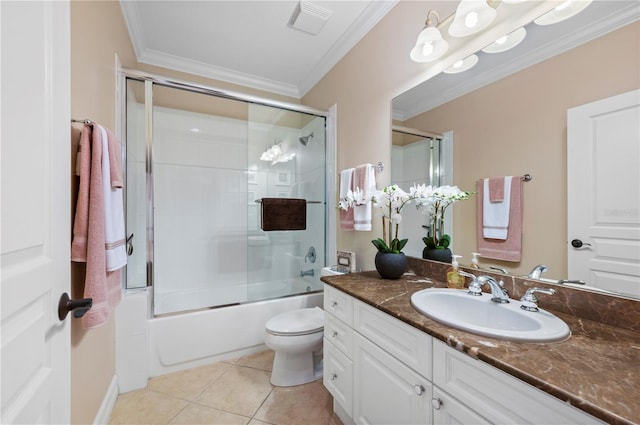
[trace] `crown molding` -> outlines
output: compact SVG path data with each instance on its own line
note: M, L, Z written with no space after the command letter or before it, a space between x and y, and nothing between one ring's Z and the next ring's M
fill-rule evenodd
M296 98L300 98L298 87L294 85L276 81L229 69L212 65L198 61L149 49L146 49L138 59L139 62L171 69L196 75L256 89Z
M307 94L337 63L398 3L398 0L391 0L389 1L372 1L365 10L344 34L339 38L328 52L318 61L318 65L313 70L298 86L301 97Z
M137 2L133 1L119 1L120 6L125 23L129 34L129 38L132 44L136 57L139 58L145 50L146 42L143 31L141 29L141 23L140 14L137 6Z

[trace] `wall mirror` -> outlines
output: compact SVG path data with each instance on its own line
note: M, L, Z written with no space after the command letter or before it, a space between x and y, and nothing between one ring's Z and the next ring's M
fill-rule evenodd
M638 88L638 53L615 43L622 37L635 38L631 46L637 50L637 22L640 16L640 6L634 1L595 1L579 14L566 21L550 26L526 25L527 37L515 49L499 54L477 52L479 60L475 68L460 74L437 73L395 97L392 102L394 124L441 133L452 131L453 147L453 183L464 190L475 190L476 179L498 175L533 175L533 181L525 185L525 227L521 262L513 263L481 259L481 267L497 266L505 269L512 275L525 276L538 264L547 264L548 270L542 276L543 280L571 279L567 271L567 199L567 110L580 105ZM456 253L464 255L462 264L469 264L471 253L476 250L475 200L454 205ZM630 87L604 73L626 75L624 68L635 74ZM599 74L593 66L599 59L611 64L619 61L618 67ZM640 287L636 292L623 291L625 296L640 296ZM579 47L591 41L592 53ZM592 56L602 48L607 58ZM620 57L614 59L617 50L624 50ZM564 72L556 73L559 66Z

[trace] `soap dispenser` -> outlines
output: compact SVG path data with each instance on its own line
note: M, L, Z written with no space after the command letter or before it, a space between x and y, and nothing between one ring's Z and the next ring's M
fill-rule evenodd
M476 257L480 256L480 253L479 253L473 252L475 253L472 253L471 267L477 269L479 269L478 258Z
M449 288L456 289L460 289L464 288L464 283L465 281L463 276L458 273L458 268L459 264L458 259L462 257L459 255L452 255L452 267L448 269L446 274L447 286Z

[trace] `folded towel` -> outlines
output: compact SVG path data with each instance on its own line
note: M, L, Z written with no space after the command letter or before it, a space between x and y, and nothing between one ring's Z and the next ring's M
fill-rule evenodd
M490 179L484 179L483 186L483 232L484 238L493 239L506 240L508 235L510 204L511 176L499 178L504 182L503 195L503 202L492 202L490 199Z
M105 240L105 218L103 180L103 162L104 152L103 145L107 140L103 140L102 133L98 128L93 129L87 124L82 130L80 144L79 164L80 177L79 190L74 221L71 257L72 261L87 263L86 268L83 298L92 298L93 302L92 308L82 317L83 328L92 328L104 324L121 299L120 280L120 270L109 272L106 269Z
M478 251L480 255L486 258L515 262L521 261L522 239L522 180L518 177L511 177L511 182L509 199L510 203L508 236L506 240L488 239L483 236L483 214L485 186L485 181L480 179L477 183L477 237Z
M372 206L371 199L374 195L376 190L375 169L372 164L365 164L357 167L354 174L354 182L356 189L360 189L363 193L363 201L355 206L354 211L354 230L359 231L372 231Z
M341 199L346 197L349 190L354 191L355 189L353 177L355 170L354 168L350 168L341 171L340 176L340 186L339 196ZM340 210L340 228L347 231L354 230L354 208L349 208L346 210Z
M293 198L262 198L261 203L261 227L263 231L303 230L306 230L306 200Z
M499 202L503 202L505 194L505 177L494 177L489 179L489 198L491 203Z
M103 177L102 181L104 201L105 235L106 270L113 271L124 267L127 263L127 256L125 242L125 227L123 202L121 162L119 143L113 134L101 126L96 125L101 133L103 149L102 171ZM119 173L112 177L111 173Z

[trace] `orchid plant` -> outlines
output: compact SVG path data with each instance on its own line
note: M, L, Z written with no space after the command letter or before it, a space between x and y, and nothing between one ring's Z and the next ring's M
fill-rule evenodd
M423 237L423 241L428 248L435 249L447 249L451 241L450 235L444 234L444 226L445 212L448 206L458 201L468 199L473 192L468 192L462 191L456 186L451 186L447 185L438 187L433 187L430 185L415 185L410 188L409 196L415 200L417 208L423 213L429 215L430 229L427 237Z
M372 240L373 245L382 253L400 253L408 241L408 239L398 239L399 225L402 219L401 212L402 208L406 205L413 199L411 196L396 185L392 185L384 188L376 193L372 200L374 208L380 209L382 214L382 219L383 237Z
M451 236L444 234L444 216L446 208L454 202L467 199L473 192L463 192L456 186L448 186L433 187L429 185L423 185L414 184L407 193L396 185L390 185L375 193L372 198L367 199L358 187L355 191L348 190L346 197L339 199L339 207L344 210L371 201L373 207L381 210L383 237L372 240L373 245L382 253L401 253L409 239L398 239L399 226L402 220L401 211L403 207L412 201L415 201L417 209L430 216L430 231L427 237L422 238L428 248L443 249L448 248Z

